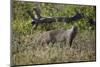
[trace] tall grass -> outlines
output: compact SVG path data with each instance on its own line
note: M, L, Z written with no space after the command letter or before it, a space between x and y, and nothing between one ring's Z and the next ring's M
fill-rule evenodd
M12 36L11 45L11 64L14 65L19 65L36 64L41 64L54 63L71 62L88 61L95 61L96 59L96 33L94 28L93 30L89 29L93 26L89 26L88 22L88 18L84 18L77 21L69 22L68 23L62 22L56 22L46 25L38 25L36 29L33 29L34 26L31 25L31 20L29 16L25 13L28 9L33 9L35 3L27 3L26 5L26 2L14 2L13 7L13 15L14 15L13 19L11 23ZM39 45L37 42L38 39L41 33L42 34L48 27L50 30L59 29L68 29L75 23L78 27L78 33L72 44L72 46L71 48L66 45L59 43L53 43L55 44L50 43L47 45ZM49 4L47 4L43 3L39 5L41 5L42 13L43 16L62 16L66 15L71 16L75 14L75 10L79 9L81 11L88 16L93 18L94 16L95 18L95 11L93 7L94 6L83 6L65 5L61 5ZM62 7L61 8L61 9L58 8Z
M13 33L12 36L12 43L11 47L12 53L12 65L18 65L35 64L39 64L54 63L67 62L84 61L95 61L96 59L96 53L95 49L96 51L95 38L95 31L93 30L88 30L78 31L78 33L72 44L72 47L71 48L66 45L65 44L62 48L61 45L63 44L57 43L54 44L50 43L47 45L41 45L37 44L36 40L40 37L38 36L45 30L39 31L41 30L34 30L31 34L31 30L32 26L31 27L30 22L26 21L22 21L18 20L19 21L14 21L12 24Z

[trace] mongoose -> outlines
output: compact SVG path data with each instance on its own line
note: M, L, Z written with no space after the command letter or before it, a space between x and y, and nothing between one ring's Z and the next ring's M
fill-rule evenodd
M72 43L77 33L77 29L78 31L77 26L73 26L69 29L65 30L59 29L61 30L53 30L47 31L42 34L41 35L38 42L43 45L44 44L49 44L51 41L51 43L60 42L65 42L67 45L67 42L70 46L71 48L72 44Z

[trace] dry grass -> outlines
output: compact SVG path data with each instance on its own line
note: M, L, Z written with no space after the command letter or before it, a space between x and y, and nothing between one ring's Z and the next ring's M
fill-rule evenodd
M93 31L89 31L85 30L87 31L79 32L78 35L73 42L72 46L70 49L69 47L65 45L62 48L61 45L63 44L57 43L54 44L50 43L47 45L42 45L44 46L37 44L36 43L37 38L38 40L39 33L37 32L33 34L29 35L15 36L13 34L12 38L12 42L11 49L12 53L11 58L12 56L11 61L12 65L20 65L35 64L42 64L53 63L68 62L83 61L95 61L96 59L96 53L95 49L96 51L95 36L95 32Z
M92 26L90 26L89 22L88 22L90 18L95 18L96 11L94 6L87 6L81 5L83 6L73 5L68 4L70 5L57 4L59 5L48 3L49 4L43 3L39 3L39 4L41 11L41 15L44 17L53 17L57 16L58 17L63 16L72 17L77 14L76 13L78 10L83 16L84 14L84 18L74 21L68 21L71 20L67 18L66 21L67 22L57 22L45 24L39 24L35 30L32 30L32 26L31 22L32 18L25 12L30 11L32 11L33 17L35 13L34 14L33 8L35 8L37 7L37 3L25 2L13 1L12 4L12 12L11 25L12 36L11 43L11 65L20 65L35 64L39 64L56 63L68 62L85 61L95 61L96 59L96 45L95 26L93 28L95 29L91 30L90 32L90 29L92 29ZM45 31L43 30L51 30L68 29L72 28L70 26L74 25L75 24L77 25L79 30L78 34L74 40L71 48L67 45L65 45L62 43L56 43L54 44L50 43L47 45L39 45L37 41L41 33ZM35 25L34 26L35 28Z

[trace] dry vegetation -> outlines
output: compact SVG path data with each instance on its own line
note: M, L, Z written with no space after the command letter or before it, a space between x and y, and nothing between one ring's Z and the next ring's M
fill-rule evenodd
M28 10L33 9L34 5L33 4L35 3L14 2L12 9L13 11L13 19L11 23L12 29L11 46L11 64L14 65L21 65L38 64L56 63L71 62L89 61L95 61L96 59L96 34L95 29L92 29L91 31L92 26L89 26L88 22L87 24L88 19L84 18L77 21L74 21L70 23L57 23L55 22L51 24L48 28L55 29L69 29L73 24L73 23L77 24L78 28L78 33L72 44L72 45L71 49L70 47L66 45L62 46L64 44L58 43L53 43L55 44L50 43L47 45L41 45L37 44L37 41L41 33L42 33L46 30L45 29L43 25L39 25L36 30L32 30L31 20L29 16L27 15L25 11ZM83 6L67 5L57 5L57 6L53 4L48 4L42 3L41 6L42 11L42 15L47 16L62 16L66 15L71 16L75 13L75 9L80 9L82 8L83 13L90 17L90 16L94 18L95 16L95 10L93 10L93 6ZM57 12L55 8L60 8L62 9ZM50 8L51 10L48 9ZM94 16L91 16L92 15Z
M19 65L34 64L40 64L53 63L68 62L83 61L95 61L96 59L95 46L96 48L95 43L95 32L91 31L84 31L86 32L78 33L77 36L73 42L72 46L71 48L65 45L66 46L60 47L62 46L59 46L63 44L56 43L54 44L50 43L47 45L42 45L44 46L36 44L36 41L38 37L39 36L35 36L39 34L35 33L33 34L35 35L29 35L23 36L25 35L17 37L13 37L13 42L11 48L12 46L12 59L13 65Z

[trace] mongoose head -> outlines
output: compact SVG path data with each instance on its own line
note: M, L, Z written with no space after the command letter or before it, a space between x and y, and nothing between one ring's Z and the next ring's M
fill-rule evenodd
M76 25L73 25L71 29L70 30L70 35L69 42L71 48L71 46L73 41L77 33L78 29Z
M73 26L72 27L72 32L77 33L78 29L79 28L75 25Z

